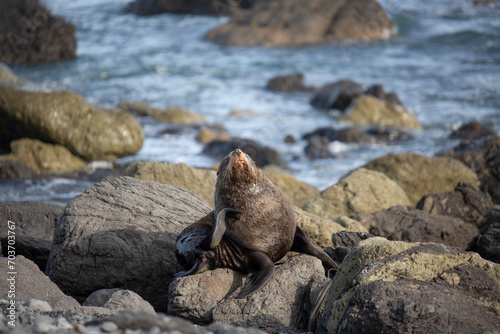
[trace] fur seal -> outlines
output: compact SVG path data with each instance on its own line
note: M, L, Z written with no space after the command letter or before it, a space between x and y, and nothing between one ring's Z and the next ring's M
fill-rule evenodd
M214 195L215 210L188 227L179 235L176 245L176 255L180 264L188 270L176 274L174 278L202 272L208 269L223 267L234 269L249 275L244 286L236 298L244 298L262 288L274 274L275 268L274 263L282 258L290 251L310 254L320 259L327 270L338 268L337 264L322 250L310 240L296 224L292 206L277 187L256 166L250 157L238 148L227 155L219 166L216 187Z

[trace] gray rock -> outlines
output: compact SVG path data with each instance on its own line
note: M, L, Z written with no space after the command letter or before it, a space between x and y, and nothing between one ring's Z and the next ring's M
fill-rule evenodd
M493 136L497 136L496 132L491 128L487 126L481 124L475 121L473 121L463 125L459 128L455 130L450 134L449 138L454 139L467 139L472 140L479 139L484 137Z
M127 309L134 310L139 310L154 314L155 311L151 304L146 301L133 291L116 289L104 289L98 290L91 294L82 305L85 306L90 306L103 307L112 310L123 310Z
M345 257L346 257L353 247L357 245L360 241L365 240L374 236L369 233L363 232L352 232L342 231L332 235L333 248L329 247L326 248L325 251L336 263L342 263Z
M226 0L148 0L134 0L127 5L122 11L126 13L133 13L140 16L146 16L160 14L165 12L178 14L219 15L227 15L237 8L250 8L257 0L240 0L236 1Z
M102 288L113 288L117 286L134 291L159 310L165 310L167 303L166 296L169 282L173 275L182 270L174 254L176 239L179 233L187 226L212 210L209 205L191 192L155 182L147 182L128 177L120 177L91 186L82 194L76 197L68 204L55 232L52 249L46 271L50 278L60 286L62 290L83 302L92 292Z
M75 299L66 295L59 289L57 285L50 280L33 262L21 256L17 256L14 261L17 274L15 276L16 300L25 301L32 299L39 299L47 302L55 309L59 309L75 307L81 306ZM6 273L11 271L8 266L8 258L1 257L0 260L0 271ZM5 278L0 281L0 292L5 293L9 291L9 283Z
M263 334L267 333L258 329L254 328L252 328L238 327L227 324L221 323L213 323L203 328L205 328L208 331L214 334Z
M31 299L26 302L23 306L27 307L29 310L33 311L48 312L52 311L52 308L48 302L36 299Z
M310 159L317 159L334 158L334 154L330 151L330 143L328 138L322 136L316 135L311 136L313 137L308 138L308 143L304 149L306 156Z
M293 74L283 75L274 77L269 80L266 86L266 89L271 91L278 92L285 92L306 91L310 91L314 89L313 87L309 87L304 85L304 75L301 73L295 73Z
M322 87L315 93L310 102L314 107L324 109L336 109L341 111L345 111L351 103L353 99L363 93L363 86L351 80L341 80L336 82L328 84Z
M113 332L118 330L118 325L111 321L106 321L101 324L101 329L105 332Z
M475 237L479 235L479 231L477 227L458 218L440 215L434 215L425 211L414 209L405 209L401 206L395 206L390 208L377 211L371 214L358 214L351 217L367 227L372 235L385 237L390 240L397 240L411 242L435 242L457 247L463 250L467 250L470 246Z

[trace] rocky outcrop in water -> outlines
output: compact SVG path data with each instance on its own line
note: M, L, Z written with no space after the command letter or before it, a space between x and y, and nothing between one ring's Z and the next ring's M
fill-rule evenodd
M129 3L126 7L121 10L125 13L133 13L140 16L149 16L168 12L169 13L181 14L216 15L228 15L238 8L250 8L257 0L240 0L236 1L228 0L136 0Z
M301 73L295 73L293 74L283 75L274 77L270 79L266 85L266 89L271 91L278 92L309 92L314 90L314 87L304 86L304 75Z
M0 62L27 64L35 64L43 62L48 62L72 59L76 58L76 47L77 43L75 35L75 28L73 24L67 22L61 18L53 16L47 8L37 0L18 0L14 1L0 1Z
M387 38L391 35L392 22L379 4L373 0L337 1L317 0L312 2L307 0L279 0L277 1L259 1L249 10L238 10L231 16L231 21L210 31L206 37L209 40L225 45L261 45L270 47L287 46L297 46L346 40L359 40L368 41L383 38Z
M168 107L163 109L155 108L145 103L137 102L123 101L119 106L119 108L137 116L149 116L161 122L175 124L197 124L205 121L205 118L200 114L194 113L187 109L179 107Z
M482 125L476 121L472 121L463 125L459 128L455 130L450 134L449 138L454 139L460 139L475 140L490 136L498 136L494 130L487 126Z
M309 133L303 134L303 139L308 139L316 135L327 138L330 142L335 141L350 143L384 144L388 144L397 141L403 141L413 139L412 135L396 128L391 128L379 126L375 126L367 129L361 129L357 127L349 127L338 129L331 127L325 127L319 128Z

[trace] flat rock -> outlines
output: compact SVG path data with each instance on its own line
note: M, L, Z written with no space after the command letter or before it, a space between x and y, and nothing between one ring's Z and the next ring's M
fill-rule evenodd
M350 215L363 212L368 213L372 212L395 205L409 205L410 203L405 193L397 183L382 173L363 168L359 168L340 180L337 184L329 187L321 192L314 198L303 206L304 210L326 218L333 218L340 215Z
M164 184L168 184L178 188L189 190L211 205L214 205L214 193L217 175L216 171L196 168L191 167L183 163L176 164L164 162L158 162L138 161L130 164L125 171L125 175L130 176L143 181L154 181Z
M414 115L412 114L402 106L388 101L379 99L371 95L361 95L352 101L352 103L346 111L346 115L341 118L341 120L351 122L360 125L378 125L399 128L418 129L422 129L422 127L418 122Z
M299 316L301 307L301 296L304 289L308 287L317 292L328 280L324 275L324 270L319 259L306 255L298 255L288 260L285 264L278 266L272 279L260 290L245 299L234 299L245 281L245 276L237 272L226 269L219 269L177 279L170 285L169 314L181 316L194 322L203 323L207 322L226 323L238 326L259 328L268 331L276 331L285 326L293 326ZM311 293L312 297L318 293Z
M162 109L156 108L141 102L137 102L123 101L119 106L119 108L138 116L150 116L161 122L175 124L197 124L205 121L205 118L201 114L197 114L187 109L179 107L169 107Z
M500 265L482 259L477 253L461 251L454 247L431 243L426 244L389 241L383 238L375 237L362 241L349 253L340 267L327 294L324 308L319 320L315 333L353 333L380 332L395 333L421 330L427 333L484 333L497 331L500 313Z
M151 304L146 301L133 291L114 288L116 289L101 289L94 292L88 297L82 305L85 306L89 306L102 307L113 311L120 310L129 310L142 311L154 314L156 313Z
M0 62L27 64L35 64L43 62L49 62L72 59L76 58L76 51L77 41L75 35L75 26L61 18L53 16L49 10L41 3L37 0L18 0L14 1L4 1L0 2Z
M136 153L142 146L144 137L140 126L133 116L118 110L108 109L89 104L84 98L72 92L64 91L45 92L41 91L33 91L33 87L22 87L0 82L0 140L9 141L25 137L35 138L43 141L62 145L78 156L87 161L98 160L111 160Z
M391 33L392 23L387 15L376 1L368 0L345 1L341 0L332 1L320 0L311 1L305 0L280 0L276 1L259 1L249 10L237 10L232 16L230 22L215 28L208 33L206 39L225 45L261 45L270 47L287 46L299 46L345 40L360 40L367 41L382 38L388 38Z
M53 309L63 309L67 308L80 307L80 304L73 298L64 294L55 283L54 283L40 270L36 264L22 256L16 256L14 260L15 264L15 270L17 273L15 276L15 301L27 301L31 299L36 299L48 302ZM0 291L6 294L9 290L9 281L6 281L9 276L7 273L13 271L8 268L8 258L4 257L0 257L0 268L4 275L5 279L0 280Z
M401 206L396 206L388 209L381 210L370 214L359 214L352 216L353 219L358 221L366 227L371 234L388 238L389 240L393 240L413 242L435 242L457 247L463 250L469 249L474 238L479 235L479 231L475 225L465 222L458 218L440 215L436 215L423 211L415 209L406 209Z
M433 193L440 193L454 190L459 182L464 182L478 185L478 179L476 174L461 162L454 159L442 157L440 158L434 158L414 153L403 153L399 154L389 154L376 159L369 162L363 166L364 168L381 172L399 184L399 185L405 192L412 206L415 206L421 198L425 195Z
M159 310L165 310L168 284L173 275L182 270L174 254L176 239L179 233L187 226L212 210L210 206L191 192L155 182L147 182L128 177L121 177L98 183L69 202L56 228L51 252L46 272L53 281L57 283L62 290L83 302L92 292L104 288L113 288L119 286L137 293Z

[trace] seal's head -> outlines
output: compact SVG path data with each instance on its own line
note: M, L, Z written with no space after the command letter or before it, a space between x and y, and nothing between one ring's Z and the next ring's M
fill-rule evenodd
M250 157L238 148L231 152L224 158L219 167L217 173L219 186L224 187L229 186L233 186L237 184L249 184L258 182L261 176L261 172Z

